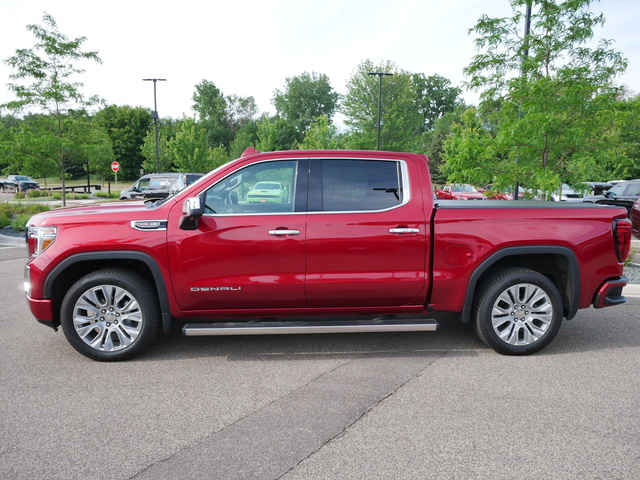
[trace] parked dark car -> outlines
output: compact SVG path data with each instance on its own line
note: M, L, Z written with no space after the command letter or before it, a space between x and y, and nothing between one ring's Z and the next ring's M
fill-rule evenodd
M29 190L34 190L40 188L39 182L33 180L31 177L22 175L8 175L6 179L0 179L0 188L3 190L8 190L18 192L25 192Z
M640 240L640 198L635 202L631 212L632 229L632 233L634 237Z
M582 184L585 188L585 195L595 196L596 195L603 195L610 189L615 185L607 182L583 182Z
M122 191L120 195L120 200L131 199L160 199L165 198L171 194L175 193L200 178L203 174L170 172L169 173L149 174L143 176L130 187Z
M609 205L622 206L626 208L630 216L634 204L640 197L640 180L634 180L632 181L624 181L617 184L607 191L602 195L592 196L583 198L585 202L598 203L598 204Z

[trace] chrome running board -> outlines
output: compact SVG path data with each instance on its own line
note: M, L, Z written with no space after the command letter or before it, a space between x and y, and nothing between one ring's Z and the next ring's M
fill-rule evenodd
M315 321L311 322L299 321L257 321L214 323L191 323L184 325L182 331L185 336L249 335L280 334L310 334L335 333L384 332L436 331L439 325L437 321L430 319L400 319L382 317L365 320Z

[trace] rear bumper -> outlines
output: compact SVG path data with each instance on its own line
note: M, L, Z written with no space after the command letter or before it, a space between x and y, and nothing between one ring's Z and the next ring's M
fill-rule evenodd
M626 302L626 298L622 294L623 288L627 285L628 281L625 276L620 276L622 277L605 282L598 290L594 298L593 305L596 308L601 308L609 306L613 306L622 304Z

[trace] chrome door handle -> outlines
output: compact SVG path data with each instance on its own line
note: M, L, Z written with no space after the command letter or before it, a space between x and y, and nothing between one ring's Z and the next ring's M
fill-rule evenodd
M270 235L278 236L295 235L299 235L301 231L297 230L278 229L276 230L269 230L268 233Z
M405 227L401 228L391 228L388 232L395 234L415 234L420 232L421 231L417 228L408 228Z

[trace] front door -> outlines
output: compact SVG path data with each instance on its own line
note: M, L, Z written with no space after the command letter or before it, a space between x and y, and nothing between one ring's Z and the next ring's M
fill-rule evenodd
M280 160L253 164L232 174L209 188L204 194L206 209L197 229L193 231L179 230L177 221L171 222L169 233L170 260L174 289L181 310L188 311L193 315L207 316L207 312L226 310L230 311L256 309L283 308L299 308L305 306L304 276L305 262L305 212L296 212L296 191L298 180L298 160Z

